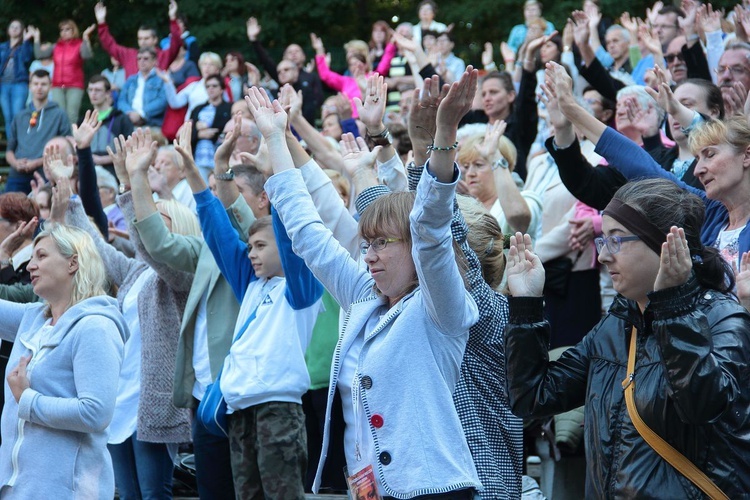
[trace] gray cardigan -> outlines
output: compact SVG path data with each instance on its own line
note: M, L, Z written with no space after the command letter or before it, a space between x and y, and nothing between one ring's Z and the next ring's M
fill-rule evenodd
M139 440L160 443L178 443L191 441L190 414L188 410L177 408L171 398L180 322L193 278L192 274L174 271L165 265L152 260L144 248L132 223L135 217L131 193L126 193L117 197L117 202L129 224L131 240L135 244L137 259L128 258L105 241L90 222L84 211L79 198L71 199L66 220L70 224L85 230L92 235L112 282L119 287L117 297L120 308L126 295L141 273L150 266L157 273L146 282L138 297L138 312L140 320L142 341L141 358L141 387L137 431Z

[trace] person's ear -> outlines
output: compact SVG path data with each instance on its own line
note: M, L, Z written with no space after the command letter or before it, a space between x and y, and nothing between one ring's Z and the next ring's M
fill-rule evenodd
M750 145L745 148L743 159L743 168L748 169L746 168L750 168Z
M270 201L264 189L259 195L258 198L258 206L259 210L268 211L270 215Z
M78 258L78 254L74 255L70 258L68 270L69 274L73 275L74 274L78 271L79 267Z

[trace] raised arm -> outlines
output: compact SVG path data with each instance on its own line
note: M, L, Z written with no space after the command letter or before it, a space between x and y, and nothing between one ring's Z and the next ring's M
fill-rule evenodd
M129 52L136 50L119 45L111 34L108 26L106 22L107 8L103 2L98 2L95 6L95 15L98 27L98 37L103 49L111 56L118 60L124 66Z
M168 13L170 29L170 47L165 51L158 52L158 67L163 70L168 70L169 66L177 57L183 42L181 35L182 33L177 20L178 6L176 0L169 0Z
M265 48L258 39L262 28L255 17L249 17L246 23L246 28L248 39L252 47L259 59L262 67L274 81L278 82L277 64L269 54Z
M79 179L79 194L87 214L93 218L98 228L106 240L108 236L108 219L103 210L99 193L95 167L90 145L94 136L101 126L101 122L97 120L97 116L92 110L87 110L84 118L80 126L72 125L78 159Z
M476 90L477 71L469 66L459 81L452 84L446 96L438 103L436 139L436 148L418 185L415 203L410 216L412 239L412 253L426 309L434 323L443 334L452 336L461 334L476 322L478 316L475 302L465 290L463 279L455 259L450 228L452 219L456 185L459 178L459 172L455 160L455 136L459 121L470 109Z

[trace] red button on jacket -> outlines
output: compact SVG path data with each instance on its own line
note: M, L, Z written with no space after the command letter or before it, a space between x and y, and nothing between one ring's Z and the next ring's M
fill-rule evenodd
M382 416L378 414L374 414L371 418L371 423L374 428L380 428L384 425L384 420Z

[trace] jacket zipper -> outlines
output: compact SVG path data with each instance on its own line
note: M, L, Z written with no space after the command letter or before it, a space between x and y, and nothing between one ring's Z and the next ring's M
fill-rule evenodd
M20 449L24 438L24 427L25 421L18 417L17 428L18 437L13 447L11 459L12 471L12 475L8 482L8 486L12 487L14 485L19 473L18 462L18 457L20 453ZM27 368L27 377L30 381L32 372L41 351L42 351L43 347L36 353L32 352L32 358Z

